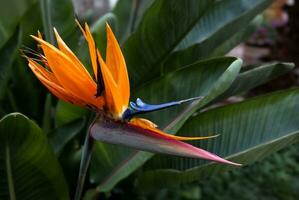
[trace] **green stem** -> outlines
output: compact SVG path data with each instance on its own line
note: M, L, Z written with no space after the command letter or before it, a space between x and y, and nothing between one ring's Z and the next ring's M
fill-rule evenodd
M94 141L95 140L91 137L90 136L90 130L95 121L96 117L93 122L91 124L88 129L83 147L81 158L81 160L79 172L78 179L75 196L74 200L80 200L82 195L83 190L86 176L87 172L90 162L92 153L92 149Z

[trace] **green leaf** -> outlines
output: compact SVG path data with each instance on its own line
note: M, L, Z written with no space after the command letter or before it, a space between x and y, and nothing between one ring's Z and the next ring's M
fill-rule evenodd
M96 45L100 52L103 57L106 57L106 23L109 23L109 25L114 31L116 26L118 26L118 22L116 16L112 13L110 12L104 15L94 23L91 29ZM88 53L88 50L87 51Z
M22 44L28 47L32 47L33 43L34 45L34 49L36 48L36 44L30 35L34 35L36 34L38 30L42 30L43 25L42 21L40 5L38 2L31 6L30 8L23 17L20 23L21 24L23 37L22 40Z
M121 45L136 28L142 18L144 13L147 9L153 2L153 0L128 0L126 1L118 1L114 8L113 8L112 12L116 17L118 22L119 22L117 27L118 27L115 33Z
M297 114L299 107L299 89L295 88L258 97L239 103L209 110L198 115L188 120L180 130L178 135L190 136L193 135L204 135L207 133L217 133L222 135L216 139L201 141L194 141L192 144L239 163L248 164L255 162L276 151L293 143L298 141L299 137L299 118ZM167 157L160 155L156 155L145 167L146 171L140 176L138 184L141 185L143 190L178 184L206 178L231 168L227 166L210 163L197 159L189 159L174 157Z
M153 103L170 99L167 98L187 98L191 96L205 96L205 98L199 103L192 104L186 108L180 116L177 116L180 112L178 111L173 115L174 110L160 111L159 112L162 116L162 112L167 112L163 114L166 119L158 118L169 124L164 131L175 133L179 126L199 108L203 106L225 91L236 77L241 67L242 62L238 59L228 57L204 61L194 64L153 81L142 88L137 92L142 99L145 95L147 101ZM96 190L101 191L109 191L121 180L126 177L147 161L153 154L107 144L96 142L93 156L93 160L91 163L91 181L100 183ZM186 83L185 88L180 84L176 83L184 83L186 80L190 82ZM154 121L159 123L161 121Z
M53 26L51 14L51 0L41 0L40 2L41 12L45 36L46 40L48 40L50 43L55 44L55 38L53 30Z
M230 57L225 58L218 58L199 62L168 74L160 78L156 79L140 88L133 95L135 98L140 97L146 102L154 104L190 98L198 96L203 96L204 98L195 106L188 113L185 118L189 117L198 109L204 106L223 93L230 86L237 76L242 64L242 60ZM166 109L158 112L154 112L146 115L146 118L151 119L161 127L163 127L178 116L179 113L183 111L183 106L179 107L175 107ZM185 121L181 119L181 123L175 126L181 126Z
M68 123L72 121L80 118L88 113L88 110L85 109L65 102L61 100L59 100L56 107L55 123L56 127L58 127Z
M17 51L20 44L21 38L21 29L19 28L11 38L7 42L1 50L0 48L0 101L3 100L5 93L7 89L7 85L11 76L12 76L12 67L13 61L18 51Z
M115 32L116 36L121 44L123 43L128 36L129 35L130 25L130 21L132 14L133 0L129 0L125 1L118 1L114 8L113 8L112 12L116 17L118 22L117 31Z
M11 38L23 16L28 10L36 1L37 0L12 0L8 1L1 1L0 4L0 50L10 37Z
M55 44L55 38L53 30L54 26L56 28L61 36L71 48L77 47L78 32L77 26L75 22L75 15L73 5L71 0L63 0L65 1L57 0L41 0L40 3L43 23L44 31L46 38L50 43Z
M48 200L59 199L64 200L69 199L68 188L58 162L48 143L46 136L36 124L23 115L18 113L13 113L6 116L0 120L0 174L1 178L0 187L0 199L11 199L34 200Z
M54 129L49 135L50 144L51 144L53 148L56 155L60 155L61 152L67 143L70 141L82 131L84 127L86 122L85 118L80 118L76 120L74 120L72 121L63 125L58 128Z
M198 21L206 10L214 1L202 0L203 1L193 0L185 0L177 1L159 0L161 1L156 1L146 10L138 28L128 39L124 44L123 48L130 76L132 86L134 87L139 84L155 77L161 72L159 67L164 60L168 55L181 41L188 33Z
M229 39L233 37L240 37L246 29L247 26L254 17L268 6L273 0L226 0L224 1L219 1L212 6L205 13L187 36L176 49L178 50L167 59L164 67L166 70L170 70L174 67L181 67L190 64L199 60L213 56L213 52L222 46L226 46ZM254 28L255 24L249 26L249 30ZM239 36L235 36L236 33Z
M229 37L226 38L226 40L213 49L212 50L205 58L210 58L220 56L222 56L226 54L235 47L241 43L247 40L253 33L257 31L259 27L261 27L263 21L263 17L260 15L259 14L256 18L251 21L248 25L243 28L239 29L237 33L233 34ZM199 58L200 59L201 55Z
M154 2L154 0L137 0L139 1L135 1L135 4L132 11L131 28L131 33L135 32L138 27L143 19L144 14L147 10Z
M244 92L263 84L292 70L295 66L293 63L274 63L270 64L266 64L258 67L254 66L253 69L248 69L249 67L250 66L246 67L243 68L247 70L241 72L232 84L229 89L222 94L219 98L222 99Z

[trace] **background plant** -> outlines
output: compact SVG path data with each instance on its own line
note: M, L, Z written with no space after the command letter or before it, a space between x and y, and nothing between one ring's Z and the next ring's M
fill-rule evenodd
M223 100L235 95L244 94L251 89L291 70L294 66L289 63L271 63L259 66L248 66L239 59L231 57L223 57L227 52L250 36L264 20L258 15L273 2L269 0L225 0L221 1L201 0L172 1L162 0L149 1L143 0L135 1L123 0L118 2L112 10L93 22L93 32L99 49L104 53L105 47L105 24L107 20L114 30L121 44L126 60L134 93L131 98L141 97L147 102L155 103L198 96L204 96L203 100L198 103L158 112L147 116L168 132L184 136L208 133L219 133L222 137L212 140L191 143L238 162L249 164L262 159L266 156L295 142L298 138L299 120L297 116L299 92L297 88L281 91L223 106ZM64 39L84 62L86 66L90 66L87 50L74 20L74 10L71 1L51 0L13 0L8 2L1 2L0 26L0 114L2 118L0 125L0 177L6 177L0 181L0 199L68 199L74 192L80 159L81 149L92 113L55 99L41 86L28 70L25 60L19 56L18 49L34 46L28 35L41 29L48 41L53 41L52 27L56 27ZM147 192L155 191L157 199L164 192L161 188L169 188L194 181L210 179L212 175L219 174L231 168L223 165L217 165L200 160L163 156L97 142L94 148L87 186L85 192L85 199L94 199L103 191L103 199L120 195L128 197L139 195L147 196Z

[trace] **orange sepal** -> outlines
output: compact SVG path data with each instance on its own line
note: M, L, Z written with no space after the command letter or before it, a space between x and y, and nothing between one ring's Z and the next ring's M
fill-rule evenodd
M54 30L54 31L56 38L58 46L61 51L62 52L71 59L79 71L81 71L81 75L86 78L90 80L92 80L92 79L89 73L84 66L77 57L72 51L65 43L60 36L55 27Z
M77 19L76 22L85 38L87 42L89 49L90 57L93 69L94 75L96 80L98 80L97 73L97 68L98 68L96 51L97 51L95 42L92 35L89 27L87 23L85 23L85 31L82 27L79 21Z
M124 105L128 105L129 101L130 93L130 88L128 74L124 57L122 53L119 45L110 27L107 22L106 26L107 38L107 47L106 60L106 64L108 67L118 87L121 94L122 100Z
M105 87L104 94L105 102L108 109L110 113L112 113L114 117L119 118L121 117L121 115L126 108L127 105L124 105L121 98L120 94L119 89L116 84L110 71L103 60L98 50L97 53L99 61L103 79Z
M59 83L65 90L70 92L84 101L88 105L92 105L100 110L104 104L103 97L94 98L96 90L96 83L92 80L90 76L83 76L81 72L85 73L85 69L81 69L77 67L73 60L61 51L52 45L41 39L32 35L34 39L40 43L42 48L45 55L46 61L48 66L54 75L57 79Z
M60 99L61 99L64 101L75 104L80 106L84 106L85 104L72 94L71 94L64 89L56 82L56 78L49 72L46 70L41 66L40 65L29 58L28 59L29 64L28 65L39 80L49 89L51 93Z

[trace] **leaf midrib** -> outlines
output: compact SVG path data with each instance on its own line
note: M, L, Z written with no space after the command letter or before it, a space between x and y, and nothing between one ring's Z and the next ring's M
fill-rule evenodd
M16 200L14 185L12 172L11 161L10 152L10 148L8 143L6 143L5 146L5 161L7 177L8 184L8 188L9 192L10 200Z

